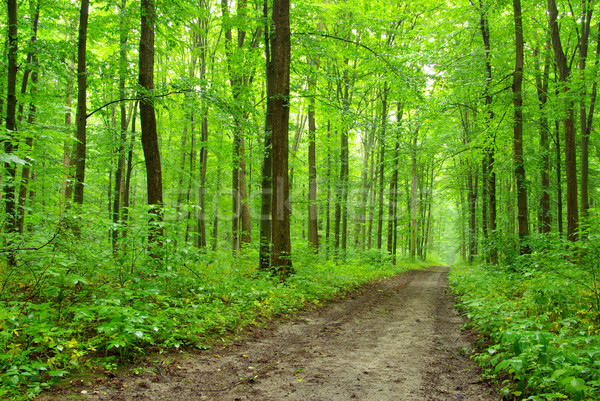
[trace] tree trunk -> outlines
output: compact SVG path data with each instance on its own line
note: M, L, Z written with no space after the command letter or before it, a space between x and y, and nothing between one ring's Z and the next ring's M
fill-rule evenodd
M517 209L518 231L521 253L529 253L530 249L528 245L524 245L523 243L529 235L528 208L525 167L523 157L523 106L522 89L524 58L524 54L523 31L520 0L513 0L514 19L515 31L515 51L516 57L512 88L513 94L514 115L513 138L513 148L515 175L517 191Z
M128 222L130 203L131 179L132 172L133 166L133 151L135 143L136 123L136 116L139 103L135 102L132 112L131 129L131 136L129 145L128 150L126 174L123 193L122 212L121 220L124 227L124 229ZM126 237L126 230L123 230L123 237Z
M564 146L565 160L565 166L567 185L567 239L575 242L578 238L578 224L579 220L578 206L577 173L575 133L574 108L574 103L569 86L571 74L567 60L563 50L557 19L558 13L555 0L548 0L549 26L556 64L559 72L559 80L563 86L563 91L565 94L565 114L563 119L565 144Z
M588 47L590 28L593 11L592 1L587 0L582 0L581 35L579 39L579 69L583 84L581 85L580 112L581 148L581 180L580 184L581 192L581 218L585 223L588 217L589 201L589 133L591 133L591 128L588 130L586 99L586 86L585 71L588 52ZM593 108L593 103L589 106Z
M290 73L291 44L289 18L290 4L289 0L273 0L273 14L274 36L272 48L272 58L274 70L274 83L273 120L272 132L273 144L273 166L272 179L273 187L272 210L272 231L273 247L271 257L271 264L277 271L280 278L285 279L293 272L291 254L289 188L288 175L288 148Z
M260 269L265 270L270 269L271 255L270 256L271 244L271 203L273 191L272 184L272 131L274 92L273 94L274 76L273 64L271 58L271 23L268 12L268 0L264 0L263 14L265 21L264 40L265 44L266 76L266 95L265 132L264 139L261 192L260 244L259 257Z
M563 222L563 206L562 183L562 162L561 158L562 152L560 138L560 124L557 120L555 123L555 142L556 158L557 196L557 217L558 231L561 237L564 231Z
M487 219L486 227L488 231L488 235L492 236L490 255L490 260L492 264L498 264L498 258L497 249L495 243L495 234L497 226L496 219L497 214L496 205L496 183L495 160L495 133L491 133L492 122L494 115L492 107L493 97L491 92L492 88L492 70L491 49L489 20L485 11L482 0L480 0L480 29L485 50L486 84L484 92L486 111L486 116L485 127L491 135L486 144L484 155L484 162L485 168L481 169L487 174L483 177L483 184L486 188L486 193L488 202L486 215L483 219Z
M242 120L249 118L247 112L239 112L234 116L232 186L232 246L234 253L244 245L250 243L251 235L251 219L248 201L248 193L246 179L244 140ZM238 66L233 64L234 50L232 31L229 27L225 32L226 54L233 99L237 106L248 101L242 97L244 89L248 87L252 81L252 75L242 69L248 69L248 65ZM245 28L237 28L237 45L235 49L238 55L244 48L246 33ZM245 20L247 0L239 0L237 4L237 19ZM229 19L228 0L221 0L222 15L224 20ZM258 45L257 37L261 35L258 28L250 46L254 48Z
M417 155L418 133L418 129L413 133L413 137L411 149L411 183L410 222L410 257L415 259L416 253L417 231L418 227L417 220L417 208L418 172Z
M125 102L120 102L120 136L117 151L118 159L115 174L114 200L112 210L112 220L113 224L112 235L112 240L113 254L116 254L118 249L118 242L120 229L118 228L122 213L122 204L124 177L126 158L125 148L127 140L127 130L128 126L126 106ZM127 21L125 16L126 0L121 0L120 7L121 18L120 23L120 37L119 92L120 99L126 98L126 77L128 64L127 51L128 32Z
M87 37L89 0L82 0L81 4L78 43L77 83L78 88L76 121L77 131L76 138L77 140L75 162L76 167L73 194L73 202L79 205L83 205L84 197L84 188L86 161L86 128L87 118L86 114L87 88L87 72L86 59Z
M18 52L18 27L17 0L7 0L8 20L8 65L6 127L8 138L4 140L4 151L7 155L11 155L17 150L18 146L12 132L16 131L17 92L16 85L18 68L17 64ZM5 162L4 167L6 173L3 191L6 218L5 229L8 233L15 233L17 229L16 202L15 184L17 167L15 163ZM9 253L8 258L8 262L10 266L15 266L14 253Z
M385 142L387 119L387 96L388 94L387 81L384 81L384 86L382 96L382 114L381 121L380 152L379 175L379 215L377 237L377 249L381 249L382 247L383 228L384 210L384 201L383 197L384 193L385 151Z
M308 240L315 254L318 254L319 247L318 228L317 192L316 146L315 98L317 95L317 83L315 78L309 77L308 80L309 92L311 96L308 111L308 127L309 135L308 139L309 143L308 154L309 183L308 206ZM318 71L319 65L319 61L314 59L313 64L315 71L310 73L314 77Z
M35 50L35 46L37 39L37 34L40 11L40 5L37 1L33 14L32 36L30 42L30 47L27 58L27 67L24 73L21 92L23 96L26 95L28 75L31 74L31 78L32 84L30 92L32 99L29 104L29 109L27 122L30 127L34 123L36 108L34 101L34 96L38 79L38 71L34 67L38 62ZM27 163L23 165L18 198L17 219L17 229L20 234L24 233L25 211L25 204L27 200L27 195L31 172L31 162L33 161L29 155L26 158ZM31 152L34 140L29 134L25 141L27 154ZM24 113L24 102L21 102L19 109L19 121L21 121Z
M154 248L162 245L163 228L162 230L163 212L162 213L163 204L162 172L153 95L154 85L154 46L155 34L154 27L156 12L154 0L141 0L141 31L139 51L139 84L143 91L140 103L140 114L142 145L145 159L147 179L147 198L150 208L149 245L152 249L151 256L155 259L159 256Z
M550 160L549 156L550 152L549 143L550 128L549 127L546 107L547 103L548 80L549 76L550 59L548 53L545 57L543 73L540 69L539 54L539 48L534 49L534 64L538 105L540 112L540 140L539 147L541 156L540 173L541 190L539 219L538 217L539 233L549 233L551 229L550 198L550 180L549 176L550 168Z
M205 198L208 151L207 147L208 139L208 102L203 101L202 110L201 138L200 149L200 171L199 196L198 202L200 207L198 215L198 247L202 248L206 248L207 244L206 221L205 210L206 212ZM200 49L200 78L202 85L206 85L206 73L208 49L208 40L209 18L201 18L199 22L201 34L199 35L198 42ZM202 9L208 12L210 7L208 0L201 0L200 4Z

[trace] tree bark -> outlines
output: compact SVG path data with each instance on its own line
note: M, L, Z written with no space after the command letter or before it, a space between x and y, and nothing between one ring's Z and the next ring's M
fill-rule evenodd
M149 245L151 249L151 255L154 259L159 257L156 248L162 246L163 227L162 229L163 214L162 210L163 206L162 172L155 111L153 98L154 82L154 67L155 55L154 51L155 33L154 27L156 12L154 0L141 0L141 31L139 51L139 84L143 91L140 105L141 137L146 166L147 182L147 200L150 207L149 236Z
M248 117L246 112L241 111L234 115L233 143L232 194L232 248L235 253L245 244L251 243L251 220L247 191L244 142L242 121ZM229 27L225 32L225 38L226 52L232 96L237 105L241 105L245 100L242 93L244 88L249 87L253 77L246 71L239 71L247 66L237 66L233 64L234 46L232 32ZM245 29L237 28L237 44L235 48L239 55L244 48L246 35ZM239 0L237 4L237 18L244 20L246 16L246 10L247 0ZM229 18L228 0L221 0L222 15L224 20ZM250 46L255 48L258 44L257 38L261 30L257 30Z
M208 103L203 100L202 111L201 138L200 149L200 174L199 197L199 204L200 208L198 216L198 246L205 249L207 245L206 220L205 212L206 208L205 202L206 182L208 151L207 147L208 139ZM198 41L200 49L200 78L202 85L206 85L206 73L208 49L208 42L209 18L201 18L199 22L201 34L199 36ZM202 0L200 4L203 10L208 12L210 8L208 0Z
M264 39L265 45L265 57L266 63L265 67L266 81L266 102L265 125L264 129L265 133L264 138L261 190L260 242L259 257L260 268L264 270L270 269L271 257L270 253L271 247L271 203L273 191L272 182L272 136L274 89L274 73L273 64L271 58L271 22L268 11L268 0L264 0L263 13L265 21Z
M558 14L555 0L548 0L549 26L556 64L559 72L559 81L563 87L565 107L565 114L563 118L565 145L564 143L565 161L565 168L567 184L567 239L575 242L578 238L579 213L578 208L577 170L576 155L574 111L574 102L572 99L570 85L571 72L565 55L563 49L557 20Z
M485 51L485 59L486 83L484 93L486 109L486 117L485 126L489 137L485 147L483 163L486 166L482 169L486 174L483 178L483 184L486 188L486 193L488 202L487 215L483 218L488 220L486 226L489 234L492 238L490 253L490 260L492 264L498 264L498 257L497 248L495 244L495 233L497 228L496 185L495 158L495 134L491 132L491 128L494 115L492 107L493 97L491 92L492 86L492 71L491 48L489 20L485 11L482 0L480 0L480 29Z
M308 78L309 93L311 97L309 102L308 117L308 139L309 143L308 154L309 183L308 206L308 240L315 254L318 254L319 249L318 226L317 193L317 179L316 156L316 141L315 98L317 95L317 83L314 77L318 71L319 63L318 59L312 63L316 70L310 73L313 76Z
M585 71L588 52L588 47L590 28L593 11L593 6L591 1L587 0L582 0L581 35L579 39L579 62L578 66L582 79L580 106L581 156L581 172L580 183L581 193L580 197L581 201L581 218L585 223L588 217L589 201L589 140L591 131L591 127L588 128L586 97L587 92L586 87ZM593 104L590 105L593 111Z
M273 187L272 210L272 231L273 247L271 257L271 266L276 269L280 278L285 279L293 272L291 256L290 217L290 209L288 171L288 147L290 79L291 44L289 19L290 5L289 0L273 0L273 14L274 36L272 50L272 58L274 70L274 90L272 135L273 139L273 166L272 179Z
M127 140L127 130L128 126L126 106L125 102L120 102L120 135L117 150L118 159L115 174L115 178L114 197L112 211L112 220L113 224L112 235L112 240L113 254L116 254L118 249L118 242L120 229L117 228L121 219L122 211L122 204L124 177L126 158L125 148ZM127 69L127 49L128 33L127 20L125 16L126 0L121 0L120 7L121 18L120 23L119 79L119 95L121 99L127 98L125 89Z
M538 105L540 112L540 138L539 147L541 156L540 171L541 193L539 204L540 204L540 211L538 220L539 230L540 233L549 233L551 229L550 198L550 160L549 156L550 152L549 143L550 130L548 122L547 112L546 108L548 96L547 97L550 60L548 53L545 57L543 72L541 71L539 59L539 48L534 49L534 64ZM547 43L548 48L550 43Z
M526 177L523 155L523 107L522 88L524 61L524 50L523 31L520 0L513 0L514 19L515 31L515 68L513 76L513 83L512 87L513 93L514 117L513 136L513 150L516 185L517 187L517 208L518 234L520 242L520 253L530 253L529 245L522 244L529 235L528 206L527 198Z
M40 3L36 2L32 17L33 17L32 34L30 41L30 46L27 57L27 66L24 73L21 91L23 96L26 94L28 77L30 74L32 84L30 92L32 100L30 101L27 122L30 127L34 122L36 111L36 107L33 99L37 88L36 87L39 75L37 69L33 67L38 64L38 60L35 50L40 11ZM31 162L33 161L30 156L26 156L27 163L23 165L21 176L18 198L17 219L17 231L22 235L24 231L25 215L25 205L27 198L28 188L31 176ZM32 136L28 135L25 141L26 151L29 155L32 149L34 141ZM22 120L24 112L24 101L19 104L19 121Z
M4 140L4 152L8 155L13 154L18 148L17 142L13 134L16 130L17 92L16 88L18 67L17 65L18 49L18 21L17 0L7 0L8 22L8 62L7 95L6 127L8 139ZM16 193L15 184L17 167L15 163L5 162L4 167L6 174L3 192L6 218L5 229L7 233L15 233L17 229L16 200ZM15 261L13 252L8 254L8 261L10 266L14 266Z
M381 249L382 247L383 228L384 210L384 201L383 197L384 193L385 151L385 142L387 119L387 100L388 92L387 81L384 81L384 86L382 96L382 111L381 124L380 147L379 179L379 215L377 235L377 249Z
M78 42L77 85L78 89L76 123L77 130L76 137L75 176L73 194L73 200L75 204L83 205L84 197L84 189L86 162L86 137L87 109L86 105L87 99L87 72L86 57L87 39L89 0L82 0L81 4Z

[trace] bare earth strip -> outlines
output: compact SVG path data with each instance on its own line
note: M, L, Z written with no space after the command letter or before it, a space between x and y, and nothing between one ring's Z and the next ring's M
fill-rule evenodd
M448 289L446 276L448 267L436 267L425 270L412 271L388 280L381 280L315 311L305 312L294 320L281 324L270 330L257 330L248 340L220 349L215 349L164 365L156 365L155 374L129 375L103 380L76 389L76 394L90 400L260 400L345 401L354 399L380 401L397 400L497 400L497 392L479 378L478 370L465 354L472 348L467 334L460 330L465 320L452 308L453 301ZM39 399L66 399L55 392Z

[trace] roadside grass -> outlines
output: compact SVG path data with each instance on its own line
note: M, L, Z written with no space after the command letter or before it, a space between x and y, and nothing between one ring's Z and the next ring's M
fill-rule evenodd
M486 375L502 382L504 399L535 400L600 400L600 255L597 250L597 239L590 239L576 248L559 240L546 238L531 242L532 254L508 258L501 266L478 265L474 266L458 265L451 268L450 281L459 302L458 307L470 320L470 324L488 339L486 348L473 357L483 367Z
M144 263L144 254L114 257L103 243L57 240L51 249L44 249L28 257L20 256L20 269L10 269L0 265L0 398L29 399L73 372L117 369L152 349L178 349L209 348L212 341L237 333L244 328L275 316L284 315L338 296L366 282L386 277L427 265L413 261L401 261L394 267L387 256L378 251L350 252L335 261L316 255L307 247L294 249L294 266L296 273L283 284L271 274L257 270L258 251L250 248L233 258L230 252L211 252L199 253L197 249L186 245L166 245L161 264Z

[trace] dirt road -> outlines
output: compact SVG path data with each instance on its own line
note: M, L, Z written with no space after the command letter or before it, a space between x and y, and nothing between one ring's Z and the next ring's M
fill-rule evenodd
M479 378L477 369L468 358L471 345L461 327L464 321L452 307L452 297L447 290L446 267L435 267L425 270L409 272L391 279L377 282L315 311L303 313L295 320L280 324L271 330L256 330L249 339L222 349L214 349L185 359L155 366L154 373L123 376L81 387L77 391L85 400L261 400L346 401L354 399L367 401L402 400L497 400L497 394Z

